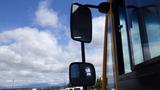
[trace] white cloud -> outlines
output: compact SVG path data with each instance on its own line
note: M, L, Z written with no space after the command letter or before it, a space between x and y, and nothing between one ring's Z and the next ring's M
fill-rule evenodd
M72 40L68 41L68 43L65 48L63 45L59 45L56 37L52 34L36 28L26 27L22 27L24 28L19 28L11 30L6 30L0 33L0 62L1 60L0 67L0 84L9 87L12 83L13 78L15 81L15 86L18 85L28 84L33 83L47 83L52 84L67 83L69 78L68 79L68 74L69 64L74 61L81 61L80 54L80 45L78 42L76 43Z
M45 1L40 2L38 8L38 9L35 14L36 16L36 22L43 27L51 27L56 28L60 25L58 15L59 14L52 9L50 9L48 3L49 5L48 0L43 0Z
M92 22L93 26L93 35L91 44L88 44L87 48L89 48L86 51L86 60L87 60L92 63L93 63L96 69L97 73L98 76L102 75L102 69L103 53L103 48L104 38L105 22L105 16L97 16L99 17L94 17L92 21L93 23ZM112 66L111 55L111 51L110 53L111 49L110 47L111 45L110 40L107 41L109 41L108 44L108 57L109 55L108 62L108 74L111 75L112 73L112 68L113 70Z
M36 76L39 74L45 77L47 76L46 73L45 72L49 73L64 73L63 71L67 69L67 66L64 62L63 64L64 59L65 58L61 56L63 53L61 47L58 45L57 40L53 35L51 37L51 34L46 32L41 31L37 30L39 29L26 27L24 28L18 28L13 30L5 31L1 33L0 34L0 44L1 42L0 51L0 61L2 62L0 65L0 74L1 72L0 78L3 79L16 79L18 80L30 78L37 77L37 79L41 80L43 79L39 76ZM55 76L52 74L50 77L49 75L50 79L54 79L56 77L52 77ZM9 43L7 42L11 40L15 42L13 42Z
M98 46L100 48L103 46L104 34L105 20L105 16L101 16L93 18L93 22L92 20L93 24L92 27L93 25L93 41L92 42L94 46Z

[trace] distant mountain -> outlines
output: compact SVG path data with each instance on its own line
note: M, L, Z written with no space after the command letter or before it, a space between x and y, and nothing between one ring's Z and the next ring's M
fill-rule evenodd
M35 84L34 82L33 84L29 84L18 86L18 88L43 88L53 86L47 83L37 83Z
M18 88L40 88L53 87L65 87L66 85L64 83L56 85L54 85L46 83L32 83L34 84L29 84L18 86Z

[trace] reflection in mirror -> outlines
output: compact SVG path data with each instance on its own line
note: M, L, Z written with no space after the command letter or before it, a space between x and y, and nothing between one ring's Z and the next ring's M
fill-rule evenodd
M69 74L70 76L70 81L71 85L76 86L90 86L95 84L95 77L96 77L95 73L95 69L93 65L89 63L74 62L76 63L72 63L70 66Z
M84 6L77 3L73 3L75 4L72 4L71 11L71 19L70 23L71 29L71 36L73 40L74 38L74 40L88 43L91 42L92 36L92 21L91 12L89 8Z
M74 78L78 78L80 73L79 72L79 66L75 64L74 63L71 67L71 77Z
M76 10L80 7L77 5L76 5L73 4L72 10L72 14L76 11L78 11Z

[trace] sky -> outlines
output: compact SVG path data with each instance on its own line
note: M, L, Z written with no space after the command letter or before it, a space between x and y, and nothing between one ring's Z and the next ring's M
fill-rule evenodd
M72 62L80 62L81 60L80 43L72 40L70 36L70 7L72 2L78 2L84 4L93 4L97 5L101 2L106 0L98 1L100 0L38 0L13 0L15 1L7 0L1 0L0 7L0 67L0 87L11 87L14 79L14 86L20 86L29 84L42 83L46 83L54 85L64 84L68 84L68 74L69 64ZM104 25L105 19L104 14L100 14L97 10L92 10L93 35L93 39L90 44L86 44L86 61L95 65L96 71L97 76L101 77L102 59L103 43Z

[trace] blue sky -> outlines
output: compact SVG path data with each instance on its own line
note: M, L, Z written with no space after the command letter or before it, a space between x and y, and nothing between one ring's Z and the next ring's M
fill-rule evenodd
M15 86L19 86L29 84L42 83L46 83L55 85L64 83L68 83L68 73L69 63L77 61L81 61L80 44L81 43L71 40L70 35L70 26L69 28L70 20L70 6L72 2L78 2L84 4L84 3L91 4L98 4L102 1L96 0L60 0L13 0L15 1L7 0L1 0L0 7L0 62L1 60L0 67L0 86L10 87L12 84L12 80L16 81L15 82ZM103 14L98 13L97 10L92 9L93 23L93 39L91 44L87 44L86 56L87 62L91 62L96 66L97 76L101 76L102 60L102 55L104 24L105 19ZM108 63L111 65L111 62Z
M7 0L2 0L0 4L0 10L1 14L0 12L1 20L3 22L0 22L0 27L3 28L13 27L26 26L26 25L29 26L33 26L33 22L32 24L34 17L35 19L34 14L35 10L36 11L38 4L41 0L26 0L28 1L18 0L13 1ZM70 8L70 6L72 2L76 2L76 1L77 0L75 0L65 0L61 1L57 0L51 0L49 1L50 3L49 7L55 10L61 17L62 18L60 18L62 22L68 25L69 24ZM80 0L78 1L78 0L77 1L78 2L84 4L86 3L91 4L97 4L97 5L102 1L96 0L92 1L88 0ZM95 12L94 16L96 16L100 14L97 12ZM93 11L97 11L95 10L94 10ZM68 23L66 23L67 21Z

